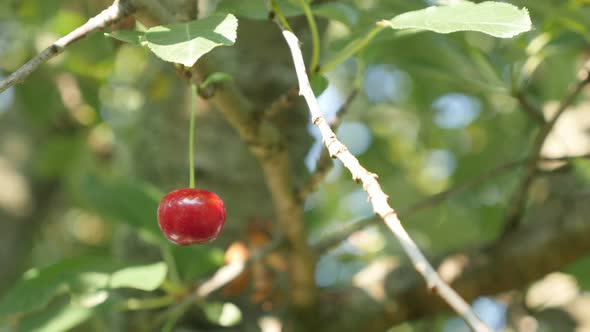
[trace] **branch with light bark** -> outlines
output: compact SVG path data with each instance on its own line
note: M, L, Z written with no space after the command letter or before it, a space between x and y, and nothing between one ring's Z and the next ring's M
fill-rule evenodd
M386 224L399 241L402 247L412 262L415 268L426 280L428 290L438 294L476 331L491 331L472 310L468 303L444 282L433 268L402 226L395 212L388 202L388 197L382 190L377 180L377 175L366 170L359 162L338 139L323 116L318 102L311 88L297 37L289 31L283 30L283 35L290 49L299 83L300 93L305 99L308 105L313 124L320 130L324 144L332 157L338 158L351 173L354 180L361 183L368 196L374 211Z
M51 59L64 51L70 45L92 33L107 27L116 23L128 16L133 12L133 7L127 2L116 0L114 3L97 15L91 18L85 23L71 32L59 39L26 63L5 79L0 82L0 93L12 86L16 84L21 83L40 66Z
M332 168L334 164L329 152L325 149L323 149L317 162L315 169L309 178L309 179L299 190L298 195L301 201L304 201L323 180ZM347 112L358 93L358 89L354 88L349 94L337 112L335 118L330 124L333 131L336 131L342 122L343 118Z

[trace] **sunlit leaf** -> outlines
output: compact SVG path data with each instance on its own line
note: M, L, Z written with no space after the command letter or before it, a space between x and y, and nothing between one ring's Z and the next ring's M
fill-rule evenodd
M224 15L214 15L201 19L185 23L166 26L156 26L149 29L145 35L146 43L152 52L162 59L166 61L182 64L191 67L202 56L218 46L229 46L234 44L237 36L237 28L238 22L235 16L231 14Z
M531 28L531 21L528 12L526 8L520 9L512 5L504 3L490 1L477 4L465 1L457 4L446 6L435 6L420 10L405 13L397 16L390 20L389 23L393 29L418 29L434 31L440 33L450 33L460 31L476 31L502 38L509 38L530 30Z

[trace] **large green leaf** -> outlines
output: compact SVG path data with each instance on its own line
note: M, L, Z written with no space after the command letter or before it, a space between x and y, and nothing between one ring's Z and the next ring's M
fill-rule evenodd
M528 12L526 8L520 9L512 5L504 3L490 1L477 4L466 1L457 4L446 6L435 6L420 10L405 13L397 16L389 21L392 28L397 29L416 29L429 30L441 33L450 33L460 31L476 31L502 38L509 38L527 31L531 30L531 21Z
M71 284L76 284L76 288L80 289L81 283L79 279L85 273L89 273L93 271L104 271L105 267L105 261L101 259L91 258L86 257L63 261L47 267L29 270L17 284L10 289L7 293L0 301L0 317L17 313L28 312L45 307L56 295L66 292Z
M66 302L58 306L53 306L44 312L27 317L22 322L18 327L17 331L20 332L56 332L67 331L80 324L90 318L93 312L93 308L85 307Z
M47 306L53 298L60 294L82 295L92 293L102 289L127 288L133 288L148 291L154 290L162 284L167 272L165 263L159 263L142 266L125 267L121 269L121 265L106 258L96 257L80 257L64 260L50 266L28 271L18 283L8 291L8 292L0 301L0 318L19 313L25 313L41 309Z
M166 26L156 26L149 29L145 35L146 44L154 54L166 61L182 64L186 66L192 66L202 56L218 46L229 46L234 44L237 36L237 28L238 22L235 16L231 14L224 15L214 15L201 19L185 23Z

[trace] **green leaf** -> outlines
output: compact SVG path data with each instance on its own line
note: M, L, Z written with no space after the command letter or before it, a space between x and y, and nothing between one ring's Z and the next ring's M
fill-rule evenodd
M209 245L205 246L191 246L185 247L175 246L171 246L178 270L181 275L183 280L193 280L204 277L214 272L218 268L222 266L224 262L224 251L219 248Z
M162 59L166 61L182 64L189 67L193 65L202 56L218 46L229 46L234 44L237 36L237 30L238 20L231 14L224 15L213 15L206 18L185 23L166 26L156 26L149 29L145 35L146 43L152 52Z
M530 30L531 28L531 21L528 12L526 8L520 9L512 5L504 3L490 1L477 4L466 1L457 4L446 6L434 6L421 10L409 12L396 16L388 22L393 29L416 29L429 30L441 33L450 33L460 31L476 31L502 38L509 38Z
M207 76L207 77L203 83L201 84L201 88L206 88L210 85L214 84L218 84L231 81L233 80L233 77L229 74L221 72L216 72Z
M119 30L117 31L113 31L109 33L105 33L104 35L118 40L124 42L129 43L135 45L141 45L144 41L145 37L145 33L140 31L134 30Z
M329 83L327 79L323 75L316 73L315 73L311 75L310 80L310 84L315 96L318 96L328 87Z
M127 267L112 274L110 282L110 288L120 288L125 287L138 289L146 291L152 291L158 288L163 282L166 276L167 270L166 263L161 262L142 266Z
M50 266L42 268L29 270L17 284L10 289L7 293L0 301L0 317L11 315L17 313L33 311L45 307L57 295L65 292L71 288L80 289L88 287L89 280L88 275L84 278L84 274L99 270L100 271L104 270L104 259L84 257L73 259L65 260ZM104 286L102 285L95 285L98 287Z
M313 13L318 16L333 20L338 21L348 26L355 26L359 19L359 11L351 5L346 3L334 2L329 2L312 7Z
M92 315L93 309L66 302L58 306L53 306L44 312L27 317L22 322L17 331L22 332L28 331L41 332L56 332L67 331L87 320Z
M85 295L96 293L97 290L119 288L133 288L146 291L154 290L162 284L167 273L166 265L162 262L148 265L127 267L120 269L120 264L113 262L109 258L84 256L65 260L49 266L28 271L8 292L0 301L0 318L19 313L25 313L41 309L47 306L53 298L60 294Z

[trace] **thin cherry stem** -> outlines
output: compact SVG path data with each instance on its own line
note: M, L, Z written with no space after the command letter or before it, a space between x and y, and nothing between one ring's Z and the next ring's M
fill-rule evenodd
M191 111L190 118L189 141L189 188L195 188L195 184L194 153L194 135L195 121L197 105L197 88L195 84L192 84L191 98Z

